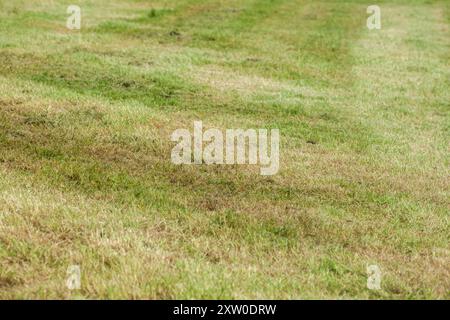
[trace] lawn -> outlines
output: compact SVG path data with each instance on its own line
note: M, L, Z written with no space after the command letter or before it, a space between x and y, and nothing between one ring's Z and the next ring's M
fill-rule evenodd
M367 29L367 0L151 0L41 0L0 0L0 298L87 299L97 298L170 299L450 299L450 1L380 1L382 29ZM171 163L172 132L182 127L192 131L194 121L202 121L205 128L280 129L280 168L276 175L261 176L256 165L178 165ZM81 6L81 30L69 30L66 26L68 4ZM81 288L70 291L66 284L68 267L75 265L81 268ZM376 265L381 271L381 288L373 291L367 287L367 266Z

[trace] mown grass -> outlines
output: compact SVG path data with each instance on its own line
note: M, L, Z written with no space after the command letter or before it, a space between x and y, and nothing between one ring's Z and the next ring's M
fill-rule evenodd
M0 297L6 298L449 298L449 131L449 5L444 1L381 1L383 28L369 32L365 26L367 4L362 1L232 1L117 1L77 1L83 10L82 31L70 31L65 28L66 2L45 0L33 5L26 1L0 1L0 276ZM202 120L206 127L229 128L280 128L282 141L280 173L271 177L261 177L254 166L174 166L170 160L170 133L177 128L192 128L193 120ZM371 290L366 288L366 266L377 263L382 271L382 290ZM67 266L81 265L82 289L70 292L65 285Z

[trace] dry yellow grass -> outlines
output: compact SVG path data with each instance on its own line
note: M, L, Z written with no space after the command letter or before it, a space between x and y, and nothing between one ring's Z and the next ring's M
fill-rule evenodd
M443 1L398 1L382 4L383 27L379 31L365 29L366 3L355 1L199 1L79 1L83 11L83 28L78 34L65 29L65 5L62 1L14 2L0 0L0 97L0 298L257 298L377 298L450 298L449 229L450 192L449 177L449 5ZM196 119L209 128L279 128L281 133L281 166L278 175L262 178L255 166L176 166L170 162L171 134L176 128L190 128ZM368 290L366 268L373 263L382 269L381 290ZM72 291L65 287L69 265L81 266L81 289Z

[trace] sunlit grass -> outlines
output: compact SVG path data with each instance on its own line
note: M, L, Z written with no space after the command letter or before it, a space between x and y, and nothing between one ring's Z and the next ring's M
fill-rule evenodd
M65 28L66 3L62 1L0 1L0 298L449 298L449 197L450 76L449 5L444 1L381 1L383 29L368 31L365 25L367 3L360 1L207 0L203 1L77 1L82 9L82 31L70 31ZM191 127L195 119L212 128L279 128L282 138L279 174L264 178L254 166L175 166L170 160L172 130ZM366 266L378 264L382 271L381 291L366 289ZM82 273L81 290L71 291L66 287L66 271L69 265L80 265Z

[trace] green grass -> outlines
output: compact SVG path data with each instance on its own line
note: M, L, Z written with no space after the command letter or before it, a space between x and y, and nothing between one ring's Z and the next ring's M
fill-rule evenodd
M450 299L449 239L450 35L450 7L447 1L380 1L383 29L370 31L366 27L366 1L342 1L282 0L76 1L82 9L82 31L66 30L66 2L45 0L38 2L0 0L0 298L103 298L200 299L267 298ZM196 119L209 128L280 128L281 140L280 172L275 176L263 177L255 166L176 166L170 162L171 134L176 128L191 128ZM376 263L382 270L381 290L367 290L366 266ZM66 286L66 271L69 265L81 265L81 290L69 291Z

